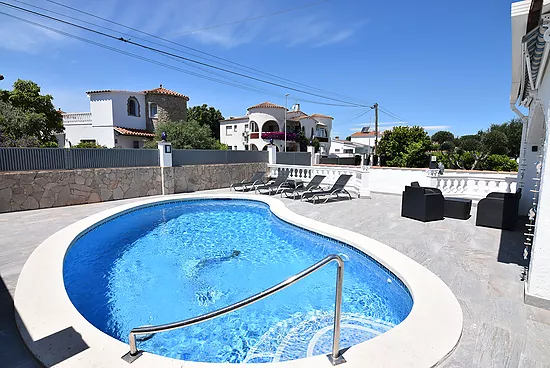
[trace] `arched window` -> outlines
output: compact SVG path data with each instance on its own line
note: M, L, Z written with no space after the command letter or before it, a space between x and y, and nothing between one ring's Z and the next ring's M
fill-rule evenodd
M157 104L155 103L151 103L150 106L150 117L154 118L157 117L157 112L158 114L157 108Z
M128 98L127 105L127 111L129 116L134 116L139 117L140 115L140 108L138 100L133 96L132 96Z
M310 137L313 138L314 136L314 129L312 126L311 130L311 134Z
M250 128L251 130L249 131L254 132L259 132L259 128L256 122L252 121L250 123Z

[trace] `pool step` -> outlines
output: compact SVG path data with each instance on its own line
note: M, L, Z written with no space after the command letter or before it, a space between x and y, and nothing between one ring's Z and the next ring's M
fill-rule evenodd
M297 313L288 319L280 322L270 328L248 352L242 363L278 362L330 353L332 345L333 312L325 311L313 311L305 315L301 313ZM374 320L356 313L343 313L341 321L341 348L348 347L375 337L391 329L394 325L390 323L378 320Z

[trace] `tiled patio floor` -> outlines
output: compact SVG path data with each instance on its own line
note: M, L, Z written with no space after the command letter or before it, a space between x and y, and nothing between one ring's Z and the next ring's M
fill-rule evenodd
M520 281L523 244L522 232L505 232L475 226L475 208L471 209L473 217L466 221L448 219L430 223L423 223L400 217L400 196L373 194L373 198L315 205L284 199L285 204L293 211L301 215L363 234L389 245L422 264L441 277L453 291L461 303L464 314L464 327L463 336L457 349L443 367L550 367L550 312L523 304L523 282ZM0 214L0 274L3 281L0 285L0 367L38 367L25 349L19 337L13 321L13 306L11 302L18 276L28 256L45 238L73 222L105 209L140 199L14 213Z

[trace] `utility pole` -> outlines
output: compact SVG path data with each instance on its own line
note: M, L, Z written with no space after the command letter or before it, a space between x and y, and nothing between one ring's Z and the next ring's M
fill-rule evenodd
M378 103L376 103L374 104L375 114L375 139L374 154L373 161L376 161L376 164L378 164L377 148L378 142L378 130L379 118Z

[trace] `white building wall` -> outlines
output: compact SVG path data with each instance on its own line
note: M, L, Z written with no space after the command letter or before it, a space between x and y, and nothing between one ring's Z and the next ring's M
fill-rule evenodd
M375 141L375 137L373 136L371 137L351 137L351 141L367 145L371 147L374 147Z
M529 275L526 292L526 297L533 297L547 301L545 307L550 308L550 194L550 151L549 147L550 139L550 130L548 126L548 119L550 115L550 73L547 72L538 91L538 95L530 109L528 128L529 135L527 141L538 142L543 162L541 179L539 188L538 203L534 236L529 271ZM524 194L532 198L532 194L528 190L533 187L525 180ZM541 159L536 157L532 162L527 161L527 168L535 162ZM545 145L540 147L541 137L545 137ZM526 172L524 179L528 179L530 174ZM531 150L528 142L527 151ZM537 112L542 110L543 114Z
M142 148L145 142L145 139L141 137L137 136L129 136L115 135L115 141L116 139L115 147L118 148L134 148L134 141L138 141L139 147L137 148Z
M145 95L141 93L129 92L112 92L110 93L95 93L90 95L91 101L106 100L111 100L111 114L110 123L108 120L102 121L98 121L98 124L103 125L109 124L120 127L140 129L146 129L146 112ZM132 97L132 96L136 98L139 104L139 116L129 116L128 113L127 106L128 98ZM95 116L94 110L92 112L93 116ZM94 117L94 126L96 120ZM97 120L101 119L99 116Z
M330 149L329 154L333 155L337 155L339 157L354 157L354 153L344 153L344 150L346 150L350 149L354 151L355 151L353 146L349 146L344 144L340 142L332 141Z
M220 122L220 142L226 144L231 147L232 150L245 150L245 143L243 138L243 134L245 131L245 127L248 123L248 120L237 120L233 121Z

